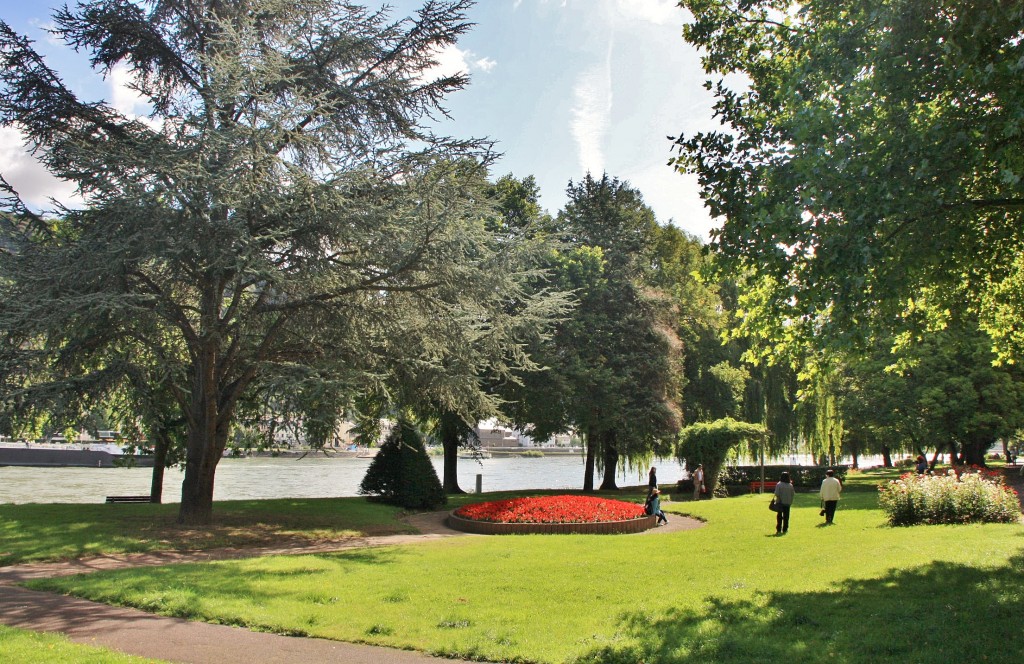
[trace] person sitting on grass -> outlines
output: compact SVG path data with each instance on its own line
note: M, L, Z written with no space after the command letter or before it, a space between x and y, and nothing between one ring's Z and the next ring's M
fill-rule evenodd
M645 504L645 512L649 515L654 515L658 517L657 525L662 525L668 523L667 517L660 507L660 489L654 488L649 495Z

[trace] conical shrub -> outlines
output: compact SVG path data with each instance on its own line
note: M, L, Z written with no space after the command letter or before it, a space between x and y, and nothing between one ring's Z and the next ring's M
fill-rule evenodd
M445 504L447 499L442 486L426 450L422 434L412 425L405 421L399 421L382 445L367 471L359 487L359 493L379 501L409 509L436 509Z

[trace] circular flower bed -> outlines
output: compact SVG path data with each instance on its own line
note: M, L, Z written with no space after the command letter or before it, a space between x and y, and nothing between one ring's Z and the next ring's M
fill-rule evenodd
M482 534L546 533L631 533L649 529L656 524L656 517L646 515L641 504L589 496L557 495L553 496L528 497L466 505L452 512L448 519L450 527L467 532Z

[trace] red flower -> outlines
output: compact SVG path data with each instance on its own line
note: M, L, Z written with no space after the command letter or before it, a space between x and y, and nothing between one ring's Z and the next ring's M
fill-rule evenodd
M559 495L549 496L520 498L467 505L455 510L454 514L459 517L472 520L507 523L580 523L618 521L634 519L644 516L643 506L635 503L589 496Z

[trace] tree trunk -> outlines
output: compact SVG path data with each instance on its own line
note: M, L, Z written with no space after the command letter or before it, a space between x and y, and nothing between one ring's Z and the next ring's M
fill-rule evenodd
M986 467L985 453L991 444L991 440L973 441L965 442L962 447L963 451L963 460L968 465L975 465L981 467Z
M619 455L614 442L614 434L611 432L606 432L602 437L603 465L603 479L599 490L604 490L611 491L618 490L615 477Z
M156 431L154 434L155 441L154 452L154 463L151 481L150 502L158 504L162 502L162 496L163 482L170 442L169 437L162 431Z
M890 447L887 445L883 445L881 449L882 454L883 458L883 467L888 468L892 468L893 466Z
M955 441L950 441L948 444L950 455L950 465L963 465L964 461L960 454L960 452Z
M446 494L463 494L466 492L461 489L458 483L457 473L459 442L458 438L450 439L446 436L442 441L444 454L443 469L443 487Z
M209 525L212 519L214 480L216 468L226 446L232 406L222 401L224 397L218 388L216 365L217 350L214 344L209 344L194 365L195 371L187 436L185 474L183 481L178 523L188 525Z
M583 487L583 491L588 492L594 492L594 487L595 460L596 458L595 447L597 443L592 429L586 433L586 450L585 473Z

